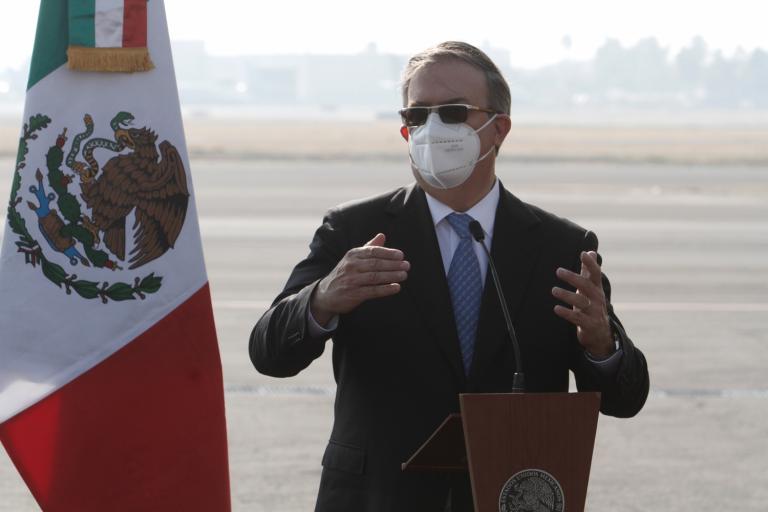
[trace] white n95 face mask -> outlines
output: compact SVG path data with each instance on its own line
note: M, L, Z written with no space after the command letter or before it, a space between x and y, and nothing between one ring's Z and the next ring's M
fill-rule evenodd
M429 115L425 124L412 129L408 139L411 162L424 180L431 186L441 189L449 189L459 186L468 179L477 163L487 157L495 148L491 147L484 155L480 156L481 143L478 133L490 124L498 115L495 114L477 130L465 123L446 124L440 118L438 113L432 111Z

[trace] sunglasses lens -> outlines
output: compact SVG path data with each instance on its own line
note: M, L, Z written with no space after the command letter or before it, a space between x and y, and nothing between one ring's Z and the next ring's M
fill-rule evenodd
M462 105L448 105L439 107L438 111L441 119L444 123L449 124L462 123L466 121L468 116L468 111L466 107Z
M428 109L423 107L412 107L406 108L400 111L403 123L407 126L419 126L425 123L428 115Z

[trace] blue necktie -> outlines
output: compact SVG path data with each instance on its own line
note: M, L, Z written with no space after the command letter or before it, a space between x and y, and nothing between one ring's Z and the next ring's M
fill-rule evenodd
M465 373L468 377L473 357L482 293L482 286L479 262L473 247L473 241L468 226L474 219L466 214L452 213L446 218L460 238L460 242L453 255L448 273L448 282Z

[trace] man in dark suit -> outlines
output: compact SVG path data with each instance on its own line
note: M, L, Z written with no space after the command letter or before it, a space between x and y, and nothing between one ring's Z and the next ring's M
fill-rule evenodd
M333 339L333 367L337 386L334 426L322 460L323 468L316 510L322 512L463 512L472 510L468 477L403 473L399 467L451 412L458 412L458 393L510 392L515 364L500 305L487 270L487 256L468 231L468 223L478 221L497 269L519 339L527 392L562 392L568 389L568 371L573 371L578 389L602 391L601 412L618 417L632 417L643 407L650 383L644 356L629 339L610 305L610 285L601 271L595 234L516 198L495 178L495 157L511 125L509 88L494 64L481 51L465 43L447 42L412 57L403 75L403 137L408 141L415 183L372 198L345 204L329 211L311 242L309 255L295 267L282 293L257 323L250 338L249 353L258 372L283 378L297 374L323 353L328 339Z

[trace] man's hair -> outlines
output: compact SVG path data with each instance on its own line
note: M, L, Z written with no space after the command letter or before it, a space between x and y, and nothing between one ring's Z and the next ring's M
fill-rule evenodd
M473 66L483 72L486 78L489 105L487 107L501 113L510 114L511 99L509 86L498 68L488 56L481 50L467 43L456 41L446 41L412 56L405 67L402 77L402 89L403 105L407 106L409 85L416 72L428 65L453 59L463 61Z

